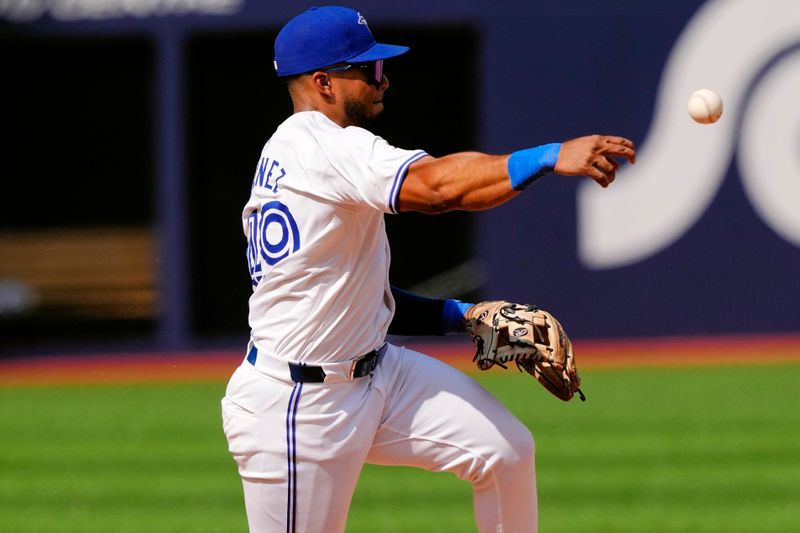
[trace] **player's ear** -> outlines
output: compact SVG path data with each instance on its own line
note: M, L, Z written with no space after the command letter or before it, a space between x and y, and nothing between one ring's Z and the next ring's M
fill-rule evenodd
M312 74L312 80L317 91L326 96L333 96L332 80L331 76L327 72L317 71Z

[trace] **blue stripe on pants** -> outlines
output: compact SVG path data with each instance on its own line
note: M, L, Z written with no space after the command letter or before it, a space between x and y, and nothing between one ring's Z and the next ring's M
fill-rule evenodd
M303 384L296 382L290 396L286 419L287 453L288 486L287 503L287 533L293 533L296 531L297 497L296 441L296 416Z

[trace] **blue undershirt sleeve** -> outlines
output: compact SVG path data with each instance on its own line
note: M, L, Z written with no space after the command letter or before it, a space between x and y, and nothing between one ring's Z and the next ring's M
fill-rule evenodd
M448 299L444 301L443 310L443 316L445 333L461 333L466 332L464 320L464 316L468 309L475 304L466 303L456 299Z
M452 299L445 300L428 298L391 286L391 291L395 301L395 313L388 330L388 334L413 336L434 335L440 336L450 333L464 332L464 312L472 305Z

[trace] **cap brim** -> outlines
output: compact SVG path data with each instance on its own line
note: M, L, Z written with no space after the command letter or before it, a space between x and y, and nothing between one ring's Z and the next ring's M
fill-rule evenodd
M377 43L366 51L353 57L347 59L348 62L357 63L366 62L384 59L387 59L401 55L408 51L410 47Z

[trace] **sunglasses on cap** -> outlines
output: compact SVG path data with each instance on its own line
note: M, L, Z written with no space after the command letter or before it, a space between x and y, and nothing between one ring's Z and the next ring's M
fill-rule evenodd
M360 69L366 72L368 84L379 85L382 83L383 75L383 66L384 60L371 61L373 62L348 64L341 66L328 68L323 70L323 72L339 72L354 69Z

